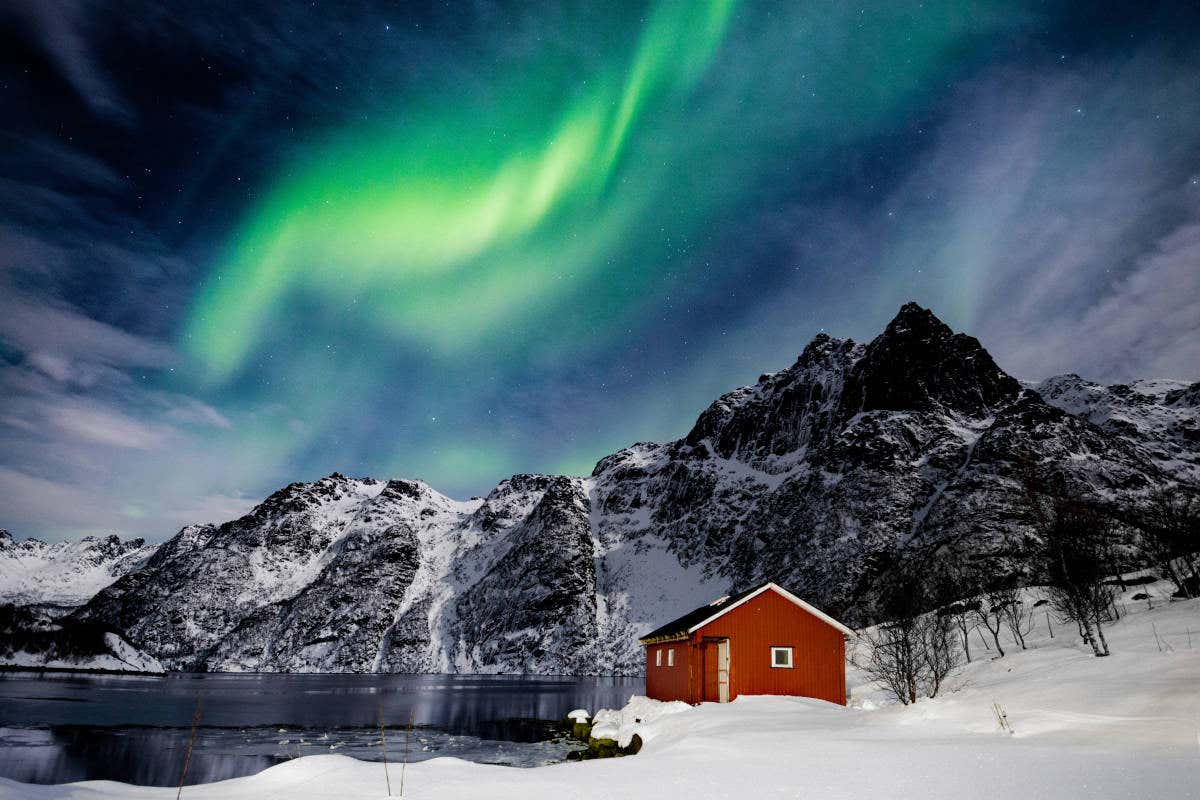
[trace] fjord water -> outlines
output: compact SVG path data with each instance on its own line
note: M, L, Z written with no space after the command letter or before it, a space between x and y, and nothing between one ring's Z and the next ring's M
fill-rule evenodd
M553 736L551 724L575 708L621 707L631 695L644 692L643 679L487 675L171 674L163 677L21 672L0 674L0 776L26 782L53 783L105 779L145 785L178 784L198 698L202 713L186 782L192 785L251 774L288 759L304 755L338 753L369 760L381 759L378 719L383 716L390 761L402 756L410 711L415 725L407 748L410 762L444 756L527 767L562 760L572 745Z

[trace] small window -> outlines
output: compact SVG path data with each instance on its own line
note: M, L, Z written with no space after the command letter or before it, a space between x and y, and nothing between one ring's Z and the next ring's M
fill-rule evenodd
M655 650L655 667L662 667L662 648Z
M775 668L793 668L793 657L792 659L793 649L790 647L771 647L771 666Z
M673 667L674 665L673 649L668 649L667 654L668 655L667 662L668 667Z

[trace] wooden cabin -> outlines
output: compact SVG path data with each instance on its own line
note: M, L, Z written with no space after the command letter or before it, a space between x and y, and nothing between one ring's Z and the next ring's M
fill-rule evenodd
M722 597L648 633L638 641L646 648L646 696L663 701L728 702L743 694L790 695L816 698L844 705L846 701L845 644L854 631L772 582L753 589Z

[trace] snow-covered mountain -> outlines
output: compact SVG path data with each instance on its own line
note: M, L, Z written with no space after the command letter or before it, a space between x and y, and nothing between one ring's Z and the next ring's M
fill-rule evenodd
M588 478L520 474L502 482L484 498L456 502L418 481L355 479L337 475L279 490L242 519L216 526L189 526L76 612L76 619L110 625L169 667L217 670L440 671L607 673L641 671L637 635L733 587L768 578L787 584L815 603L853 621L896 552L914 548L996 572L1028 569L1032 533L1015 476L1025 454L1102 498L1128 497L1177 481L1196 483L1198 385L1147 383L1103 389L1066 375L1031 389L1005 373L975 339L952 331L927 310L911 303L868 345L818 335L792 366L717 399L680 441L635 444L601 460Z
M1047 402L1071 414L1082 417L1111 433L1135 439L1152 461L1165 471L1193 484L1200 484L1200 383L1189 384L1174 380L1140 380L1127 384L1117 384L1105 387L1085 380L1073 373L1048 379L1033 387Z
M0 529L0 604L39 604L68 608L81 605L103 588L139 565L154 552L155 546L145 544L143 539L121 540L118 536L88 537L72 542L47 543L36 539L15 541L8 531Z

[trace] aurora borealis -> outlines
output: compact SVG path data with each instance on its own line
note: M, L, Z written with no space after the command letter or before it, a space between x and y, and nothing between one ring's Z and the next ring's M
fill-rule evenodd
M588 318L618 316L646 286L657 288L671 255L656 238L692 239L716 214L727 213L768 177L778 138L792 139L807 159L841 133L845 118L804 119L811 103L771 97L784 116L736 134L741 152L718 155L745 113L737 101L749 86L701 85L719 55L735 2L721 1L652 4L640 31L626 31L632 49L616 42L593 77L534 60L494 79L496 95L486 104L471 96L414 104L420 111L393 124L353 124L305 146L249 217L199 294L187 332L189 349L219 378L229 378L268 336L289 299L308 292L327 306L358 302L367 323L398 339L450 354L492 340L496 331L533 332L529 314L550 315L560 336L597 335ZM854 115L861 137L919 93L920 79L946 68L944 54L970 42L968 17L979 27L1002 26L993 9L961 10L955 2L929 6L919 28L901 18L876 19L862 44L841 54L842 60L881 67L897 60L895 53L871 52L886 29L909 47L918 35L917 54L905 56L903 77L877 81L860 76L822 75L820 62L797 58L789 79L810 84L826 98L846 89L858 96L841 114Z
M6 400L0 420L0 527L56 538L111 528L162 539L183 523L226 518L280 484L333 472L421 478L456 497L481 492L512 472L588 472L596 459L634 440L676 438L717 394L788 365L816 331L870 337L905 300L916 299L980 338L1008 370L1028 379L1071 370L1097 380L1195 376L1200 212L1200 52L1196 10L1183 3L1139 7L939 0L848 7L845 3L647 0L627 3L313 4L195 8L187 4L65 3L54 19L21 2L0 19L5 43L0 201L0 390Z

